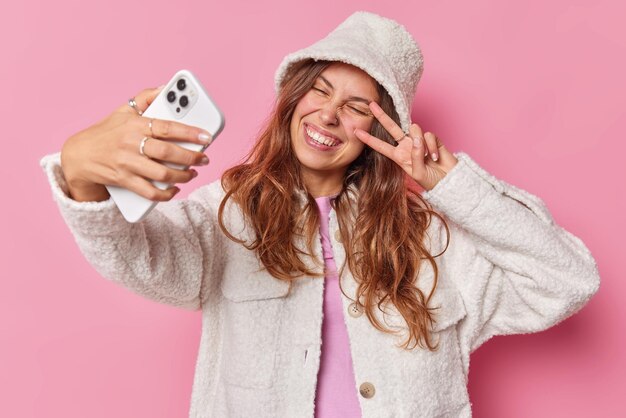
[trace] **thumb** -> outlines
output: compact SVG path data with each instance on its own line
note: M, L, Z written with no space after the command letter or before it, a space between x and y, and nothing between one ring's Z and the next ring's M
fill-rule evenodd
M138 111L144 112L156 98L163 89L164 85L156 88L148 88L143 90L137 94L134 98ZM125 106L128 108L126 110L131 112L136 113L136 110L129 106Z
M145 108L141 108L142 111L145 111L149 105L153 102L165 86L165 84L158 87L151 89L147 89L148 93L146 97L146 102L147 106Z
M138 110L144 112L155 99L165 86L163 85L158 87L145 89L140 92L132 98L134 99L136 104L137 110L131 107L128 102L122 105L116 110L122 112L135 114L136 116Z

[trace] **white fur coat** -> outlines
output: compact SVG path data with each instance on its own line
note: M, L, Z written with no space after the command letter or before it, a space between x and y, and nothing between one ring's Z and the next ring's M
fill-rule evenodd
M320 356L324 280L308 278L299 279L288 297L288 285L259 269L260 263L253 253L223 235L217 223L217 209L223 195L219 180L196 189L185 199L160 203L142 222L133 224L126 222L111 199L103 202L77 202L69 198L60 165L60 153L43 156L41 162L63 217L85 257L102 276L157 302L202 311L203 325L191 400L190 417L312 417ZM600 278L595 260L581 240L556 224L541 199L494 177L463 152L457 152L458 163L432 190L421 193L446 218L451 229L451 242L443 256L436 258L441 275L431 304L440 307L434 331L441 348L435 352L417 348L409 352L397 347L401 338L375 330L365 315L353 317L346 312L352 300L342 296L356 381L355 392L365 381L373 384L375 395L368 398L358 395L363 417L471 417L467 387L470 353L493 336L543 331L577 312L598 291ZM429 230L431 254L438 254L446 243L446 233L441 223L435 216ZM330 233L337 267L345 261L344 247L335 237L338 226L335 210L330 211ZM239 210L228 205L226 221L231 233L244 230ZM434 274L429 263L424 263L417 285L428 295ZM346 292L353 298L356 284L347 267L341 279ZM401 316L379 316L392 326L402 326ZM315 255L321 260L321 245L318 238Z

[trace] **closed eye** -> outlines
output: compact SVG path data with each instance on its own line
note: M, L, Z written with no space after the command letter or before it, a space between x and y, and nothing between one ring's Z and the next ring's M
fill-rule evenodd
M369 114L356 108L352 106L349 106L350 108L351 109L362 115L367 115Z

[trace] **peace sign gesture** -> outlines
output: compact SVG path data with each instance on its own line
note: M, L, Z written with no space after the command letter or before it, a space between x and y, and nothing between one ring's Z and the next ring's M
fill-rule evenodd
M436 135L430 132L423 133L419 125L412 123L409 129L409 135L405 135L401 127L396 124L390 116L386 114L376 102L372 101L369 105L371 111L384 128L389 132L392 137L397 139L398 143L395 147L361 129L357 128L354 132L358 139L395 162L426 190L431 190L458 162L457 158L445 148Z

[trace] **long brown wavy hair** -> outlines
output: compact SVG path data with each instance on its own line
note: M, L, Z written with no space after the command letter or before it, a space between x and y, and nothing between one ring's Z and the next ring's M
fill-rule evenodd
M437 285L438 269L434 259L447 250L450 234L446 222L419 194L412 179L395 162L366 146L361 154L347 167L342 190L331 203L337 217L348 266L358 285L356 297L373 326L382 332L397 333L384 327L374 314L374 304L380 311L383 303L390 301L408 324L408 337L401 345L406 349L426 346L431 350L437 350L439 344L433 345L429 328L433 319L429 302ZM316 79L333 61L306 59L292 65L284 78L264 129L242 163L226 170L220 181L226 193L219 207L218 218L221 229L230 239L255 252L263 265L272 276L290 283L304 275L323 277L325 273L308 269L301 256L311 256L320 221L315 198L308 192L301 176L300 164L291 146L290 129L291 117L298 102L312 87ZM226 203L231 198L239 205L247 223L252 229L255 239L250 243L231 234L224 225L223 214ZM424 235L433 215L440 217L447 231L448 241L443 251L435 256L430 255L423 244ZM423 259L430 261L434 272L434 284L427 298L415 284ZM382 109L399 124L399 118L390 96L380 84L376 82ZM375 119L369 133L393 145L398 144ZM303 249L294 244L294 236L304 237L307 248ZM353 204L354 188L358 190L356 204ZM323 261L316 258L315 263L323 268ZM304 206L299 199L302 195L306 196ZM345 262L338 273L341 278Z

